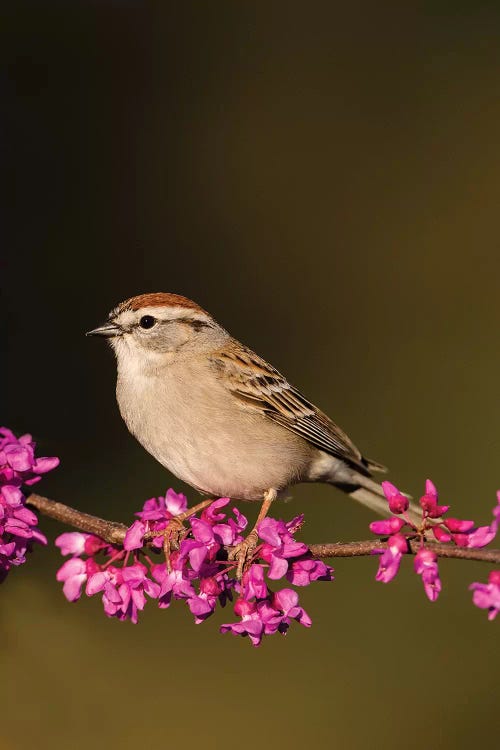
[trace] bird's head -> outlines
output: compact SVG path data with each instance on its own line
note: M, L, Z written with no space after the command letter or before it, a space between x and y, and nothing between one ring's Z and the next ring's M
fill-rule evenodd
M120 365L126 361L134 364L155 365L171 362L176 356L189 355L218 348L228 335L207 312L194 302L183 296L170 293L149 293L133 297L117 305L110 313L106 322L102 325L88 332L88 336L100 336L106 338L114 349Z

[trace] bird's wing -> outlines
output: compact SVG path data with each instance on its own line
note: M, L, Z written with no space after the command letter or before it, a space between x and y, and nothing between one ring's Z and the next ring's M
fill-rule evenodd
M344 460L364 474L369 475L368 463L345 433L322 412L310 402L273 367L249 349L234 340L233 345L227 346L211 355L211 362L223 375L224 381L233 395L244 402L251 408L298 435L319 449Z

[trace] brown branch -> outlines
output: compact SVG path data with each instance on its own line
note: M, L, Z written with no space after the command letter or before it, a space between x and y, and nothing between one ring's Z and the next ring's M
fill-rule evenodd
M379 539L356 542L313 544L308 545L314 557L323 558L367 556L387 547L387 543ZM500 549L475 549L459 547L443 543L425 542L425 548L434 551L439 557L446 558L465 559L500 564ZM416 554L421 547L419 541L410 541L409 546L412 553Z
M93 534L112 544L122 544L127 530L127 526L117 522L108 521L100 518L77 510L66 505L32 493L25 501L42 514L85 532ZM387 548L386 542L380 539L374 540L340 543L309 544L312 554L318 558L351 557L371 555L378 550ZM500 564L500 549L470 549L440 543L426 542L425 547L435 552L439 557L448 558L465 559ZM415 541L409 541L409 548L414 555L420 547L419 543Z
M35 508L41 513L65 524L85 532L98 536L105 541L114 544L123 544L124 538L128 527L122 523L108 521L100 518L77 510L66 505L36 494L32 494L26 498L26 503Z

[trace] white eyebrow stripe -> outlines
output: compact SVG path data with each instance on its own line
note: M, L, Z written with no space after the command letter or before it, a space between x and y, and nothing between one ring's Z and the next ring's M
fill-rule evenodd
M131 326L138 322L143 315L150 315L160 321L166 322L177 320L196 321L210 325L214 324L211 317L199 311L193 309L180 306L167 307L155 306L148 306L135 311L130 310L126 310L118 314L114 319L120 324L126 326ZM112 312L111 317L114 317Z
M180 320L184 318L188 320L197 320L197 321L210 323L211 319L208 315L190 308L178 306L179 307L158 308L160 307L150 307L141 309L141 316L144 314L150 314L160 320ZM164 314L159 314L160 309Z

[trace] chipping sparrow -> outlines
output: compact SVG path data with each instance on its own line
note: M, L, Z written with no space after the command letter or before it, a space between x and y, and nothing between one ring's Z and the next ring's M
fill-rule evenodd
M325 482L339 487L355 499L376 511L386 511L387 505L381 486L370 478L371 472L385 470L380 464L364 458L345 433L285 379L276 369L235 339L198 305L185 297L167 293L142 294L123 302L112 310L106 323L87 334L108 337L117 357L118 373L116 392L121 414L129 430L149 453L176 476L206 495L264 502L259 518L264 517L273 499L286 491L289 486L301 482Z

